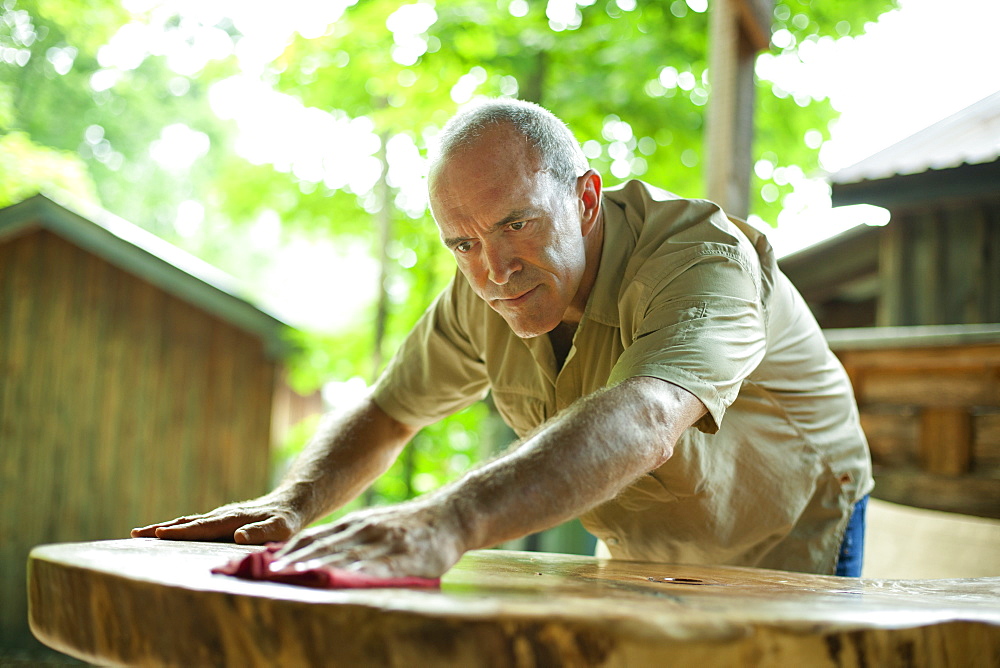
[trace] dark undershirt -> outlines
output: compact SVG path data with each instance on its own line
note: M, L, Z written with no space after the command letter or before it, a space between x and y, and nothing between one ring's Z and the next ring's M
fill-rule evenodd
M555 358L557 371L562 369L569 352L572 346L573 339L576 329L576 325L571 325L564 323L560 323L557 327L548 333L549 338Z

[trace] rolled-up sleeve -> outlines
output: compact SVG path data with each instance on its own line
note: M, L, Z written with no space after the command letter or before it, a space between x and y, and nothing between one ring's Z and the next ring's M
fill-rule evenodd
M612 371L608 384L616 384L630 377L649 376L673 383L692 393L706 406L708 413L696 426L708 433L715 433L721 424L726 410L735 399L743 382L759 364L766 351L766 323L761 299L759 271L753 257L737 248L709 245L670 261L669 266L647 268L628 290L634 293L629 300L637 307L622 317L622 333L625 349ZM657 276L656 281L644 277Z
M462 409L485 397L489 385L485 365L476 351L462 322L457 305L459 287L455 278L446 288L424 314L407 337L376 383L372 395L376 403L393 418L413 427L423 427Z

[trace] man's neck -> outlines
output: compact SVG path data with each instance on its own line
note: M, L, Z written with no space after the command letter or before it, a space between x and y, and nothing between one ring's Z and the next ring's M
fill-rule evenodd
M581 321L599 270L602 255L604 236L604 214L602 209L594 228L585 240L586 246L586 268L576 295L572 303L563 316L563 323L572 324L574 331L577 324Z

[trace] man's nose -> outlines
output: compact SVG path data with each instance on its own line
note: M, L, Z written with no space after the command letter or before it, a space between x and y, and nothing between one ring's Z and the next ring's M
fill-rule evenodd
M483 259L489 280L497 285L503 285L507 283L512 275L522 267L506 244L493 242L482 244L483 254Z

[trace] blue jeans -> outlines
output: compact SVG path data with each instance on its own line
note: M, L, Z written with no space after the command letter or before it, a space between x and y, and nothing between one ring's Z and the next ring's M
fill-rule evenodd
M839 576L854 577L860 577L862 568L865 534L865 519L868 496L865 496L855 504L845 534L840 550L835 574Z

